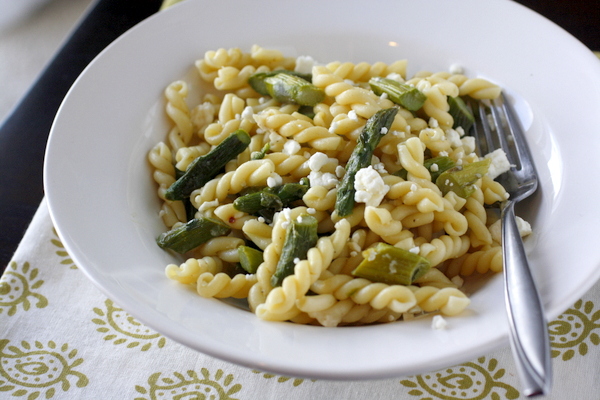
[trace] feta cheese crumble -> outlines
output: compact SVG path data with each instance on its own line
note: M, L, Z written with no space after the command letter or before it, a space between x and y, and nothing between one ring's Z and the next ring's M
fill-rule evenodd
M282 177L278 174L276 173L272 173L267 179L267 186L271 188L276 187L282 185L283 181Z
M448 325L446 320L440 315L435 315L432 320L432 329L439 330L445 329Z
M301 146L297 141L293 140L289 140L284 144L283 149L283 153L291 156L292 155L296 154L300 151L301 147Z
M487 175L491 178L494 179L501 174L510 170L511 166L508 160L505 152L501 149L497 149L492 152L487 154L484 158L488 158L491 159L491 163L489 167Z
M532 229L530 224L519 216L516 216L516 221L518 230L521 237L524 237L532 233ZM497 220L489 226L489 230L493 240L501 244L501 220Z
M329 157L325 154L321 152L317 152L312 155L308 161L308 165L311 171L315 171L316 172L320 171L322 167L328 163L329 159Z
M308 176L309 181L311 187L320 186L324 187L329 190L335 187L339 182L338 178L334 174L326 172L315 171L311 171Z
M368 206L378 207L390 188L384 182L381 176L372 166L370 166L361 169L356 173L354 187L356 191L354 196L355 202L364 203Z
M310 74L312 71L313 66L317 63L315 61L312 57L308 56L300 56L296 58L295 72L303 73L306 74Z

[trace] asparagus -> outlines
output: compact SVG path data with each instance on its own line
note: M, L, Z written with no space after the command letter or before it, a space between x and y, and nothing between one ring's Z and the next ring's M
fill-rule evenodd
M459 196L463 198L467 198L476 190L473 186L477 181L479 179L487 173L492 159L487 158L476 162L451 168L439 175L435 182L444 195L451 191L455 192Z
M395 108L384 109L377 112L368 120L346 165L346 172L338 188L335 210L340 217L348 216L351 213L354 206L354 200L355 190L354 185L356 173L361 169L370 165L373 153L380 141L382 136L386 134L389 130L399 109Z
M310 119L314 119L314 118L316 114L313 106L300 106L298 110L299 113L304 115L310 118Z
M238 253L240 260L240 266L247 272L251 274L255 274L259 266L263 261L263 252L254 248L247 246L243 245L238 247Z
M451 168L455 167L455 163L454 160L447 156L440 156L425 160L423 164L429 170L431 177L432 182L436 182L436 181L440 174Z
M310 248L314 247L318 241L317 230L317 221L315 217L307 214L303 214L289 223L287 228L281 255L277 264L276 269L271 278L271 283L273 287L280 286L284 278L294 273L294 268L297 261L305 259Z
M272 96L269 92L265 83L265 79L276 75L281 73L296 76L301 78L309 82L313 81L312 80L312 74L305 74L290 70L273 70L275 71L257 73L253 74L248 80L249 85L258 93L264 96Z
M389 78L374 77L369 80L369 85L375 94L379 95L386 93L391 101L401 106L410 111L417 111L422 107L426 99L426 96L416 88L407 84L401 83Z
M235 199L233 203L234 208L238 210L249 214L262 216L270 222L275 212L279 211L288 206L293 202L302 198L307 191L309 187L308 183L306 179L302 179L300 183L289 183L273 188L268 187L257 190L251 190L247 193Z
M213 218L206 218L195 218L180 226L163 233L156 240L157 244L162 248L169 249L182 254L206 242L212 238L226 235L230 232L230 228L221 221Z
M251 159L254 160L260 159L264 159L264 158L266 154L270 149L270 143L266 143L261 150L256 152L251 155Z
M184 175L177 179L165 192L165 198L169 200L181 200L188 197L192 191L202 186L217 175L225 165L229 161L236 157L247 148L250 142L250 136L244 130L237 130L230 135L207 154L196 158L189 166Z
M270 96L280 102L297 104L303 106L313 106L319 103L324 99L325 95L323 90L315 86L310 82L296 75L285 73L278 73L278 74L265 78L264 82L266 89Z
M448 96L448 103L450 107L449 112L453 119L453 128L462 127L465 133L469 132L474 123L474 117L471 111L467 106L464 101L461 97L456 97Z
M376 282L380 282L388 284L409 285L424 274L430 269L431 265L429 260L415 253L380 242L375 246L368 249L363 252L364 259L351 274L366 279Z
M165 198L168 200L182 200L189 196L194 190L202 186L217 175L228 162L236 157L247 148L250 143L250 136L244 131L240 129L230 135L207 154L196 158L189 166L185 173L172 184L165 192Z

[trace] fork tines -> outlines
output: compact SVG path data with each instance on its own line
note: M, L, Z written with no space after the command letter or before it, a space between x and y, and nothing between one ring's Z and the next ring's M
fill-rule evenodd
M513 108L502 93L500 97L494 100L485 100L473 101L469 103L471 109L475 118L475 122L473 126L472 133L476 140L477 151L481 157L498 149L503 149L513 171L519 171L524 170L529 173L534 172L532 157L528 149L520 123Z

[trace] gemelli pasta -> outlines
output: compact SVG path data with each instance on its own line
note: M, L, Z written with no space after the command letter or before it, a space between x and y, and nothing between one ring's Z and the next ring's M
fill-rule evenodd
M174 80L165 90L165 111L173 126L147 155L162 204L159 214L167 229L156 241L162 248L182 254L185 262L166 266L166 277L182 284L194 286L201 297L247 299L249 309L261 319L319 325L327 327L391 322L433 312L448 316L460 314L471 302L462 288L464 276L502 270L502 254L494 224L499 218L493 205L509 197L503 187L486 172L498 158L475 153L475 141L469 134L469 115L463 99L485 100L498 97L502 89L485 79L447 72L421 72L407 78L407 61L366 63L334 62L323 64L306 57L290 58L280 52L255 45L247 52L237 48L209 51L194 64L201 79L215 88L197 104L188 104L189 83Z

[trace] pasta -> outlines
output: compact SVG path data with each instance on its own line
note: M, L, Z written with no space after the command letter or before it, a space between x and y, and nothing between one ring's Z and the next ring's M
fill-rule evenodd
M195 63L200 79L213 88L198 104L187 104L189 84L177 79L165 89L165 112L173 125L163 140L148 152L148 159L162 206L159 214L168 230L176 230L192 219L207 219L221 225L228 233L208 237L199 244L182 252L186 260L179 265L169 264L164 271L168 279L193 287L201 297L247 299L249 309L262 319L332 327L390 322L431 313L458 315L471 303L462 279L474 274L496 273L502 270L502 253L497 238L497 217L492 206L508 198L504 187L486 174L477 175L464 194L439 184L441 159L461 168L481 161L484 155L475 153L475 141L456 125L448 98L467 96L477 100L498 98L501 88L485 79L446 72L419 72L407 78L407 61L360 63L337 61L310 65L311 84L323 96L309 107L258 93L249 80L258 73L272 76L280 70L295 70L294 74L305 74L306 58L287 57L279 51L255 45L248 52L238 48L211 50ZM428 264L428 271L407 285L357 276L355 270L367 260L365 255L382 244L411 253ZM372 152L370 165L353 172L353 207L347 215L341 214L336 205L355 150L369 119L381 111L392 108L398 109ZM181 200L167 193L181 175L193 169L195 160L208 156L239 130L248 134L246 147L223 162L223 166ZM424 97L421 107L411 111L384 93L377 94L368 83L374 78L383 78L415 89ZM290 249L291 227L307 219L316 226L313 242L303 236L297 247L307 246L304 253L294 259L281 279L275 279ZM304 188L298 195L285 203L280 191L289 184ZM261 255L251 271L244 261L242 247ZM260 208L245 209L240 201L252 194L260 194ZM267 200L277 202L269 212L262 208ZM361 181L363 172L371 177Z

